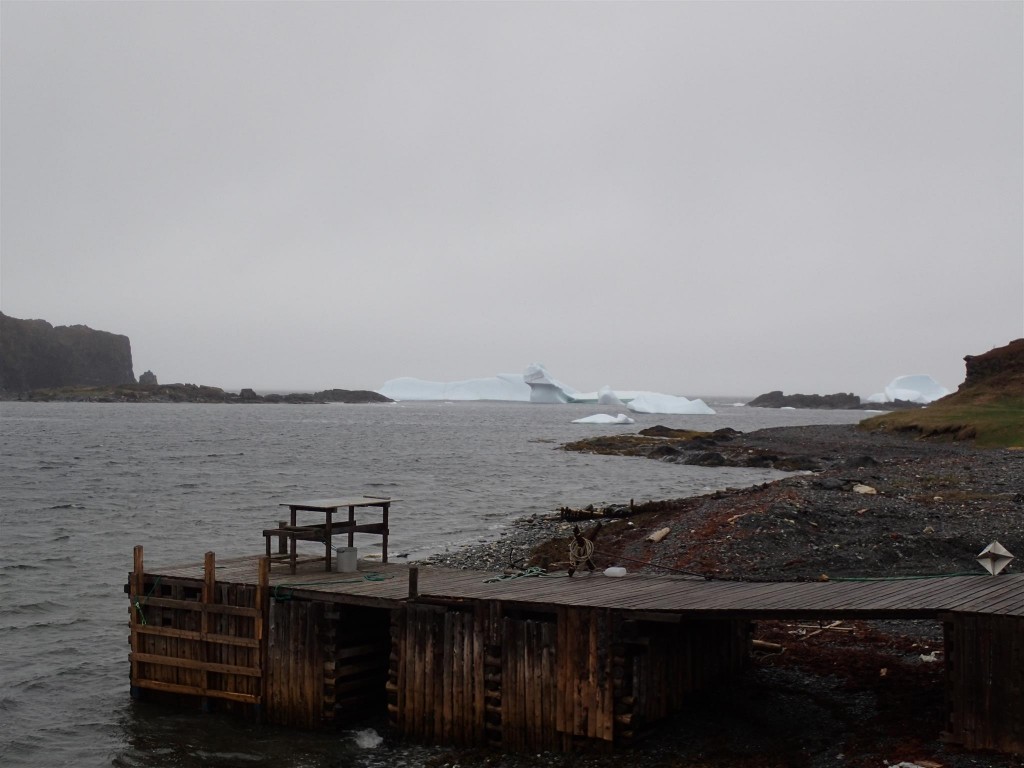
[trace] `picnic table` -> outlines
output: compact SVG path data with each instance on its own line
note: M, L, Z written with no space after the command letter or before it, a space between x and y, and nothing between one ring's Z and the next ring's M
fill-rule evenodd
M296 572L298 540L324 542L324 557L303 558L303 562L315 562L323 559L327 572L332 569L332 540L334 536L346 534L348 547L354 546L355 533L376 534L382 536L382 562L387 564L388 550L388 516L391 503L401 500L387 497L365 495L353 498L334 498L287 502L282 502L280 506L289 507L290 521L281 521L276 528L264 529L263 534L266 540L266 553L272 564L276 562L288 562L291 574ZM357 510L381 509L382 520L369 522L356 519ZM299 522L299 512L308 519L307 513L314 513L320 517L316 522ZM278 538L279 545L277 553L272 552L271 542L273 538ZM347 519L338 520L334 517L347 508Z

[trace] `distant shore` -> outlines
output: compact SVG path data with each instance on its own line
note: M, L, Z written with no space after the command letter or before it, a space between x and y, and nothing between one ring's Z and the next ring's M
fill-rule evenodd
M391 403L391 399L373 391L334 389L312 393L258 394L252 389L241 389L237 394L214 386L176 383L167 385L155 384L132 384L90 387L86 386L40 389L27 392L12 392L0 391L0 401L39 402L153 403L242 404L317 404L340 403Z

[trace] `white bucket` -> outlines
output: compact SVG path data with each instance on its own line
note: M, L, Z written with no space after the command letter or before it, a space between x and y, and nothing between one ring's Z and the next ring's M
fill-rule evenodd
M334 559L334 569L336 572L351 573L358 571L358 559L356 547L337 547Z

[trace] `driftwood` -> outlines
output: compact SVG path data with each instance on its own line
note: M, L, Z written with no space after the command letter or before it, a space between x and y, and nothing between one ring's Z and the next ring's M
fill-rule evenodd
M813 631L803 636L804 640L826 631L838 631L845 632L852 631L852 628L840 626L841 621L835 621L830 624L825 626L819 626ZM799 625L803 628L811 628L804 625Z
M670 532L670 528L665 527L647 537L647 541L657 543L663 540Z

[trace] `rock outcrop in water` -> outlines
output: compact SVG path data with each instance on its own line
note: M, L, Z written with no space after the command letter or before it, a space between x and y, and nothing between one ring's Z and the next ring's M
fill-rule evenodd
M117 386L135 383L130 342L127 336L96 330L83 325L55 327L46 321L16 319L0 313L0 390L15 393L47 388L78 386Z
M811 409L858 409L861 405L861 399L854 394L840 393L826 395L810 394L800 394L784 395L782 391L776 390L759 396L748 403L749 406L775 408L789 407Z
M902 400L880 403L864 403L858 396L851 393L837 393L825 395L811 394L799 394L785 395L780 389L760 395L746 404L749 406L771 408L828 409L855 410L865 409L890 411L921 407L920 403Z

